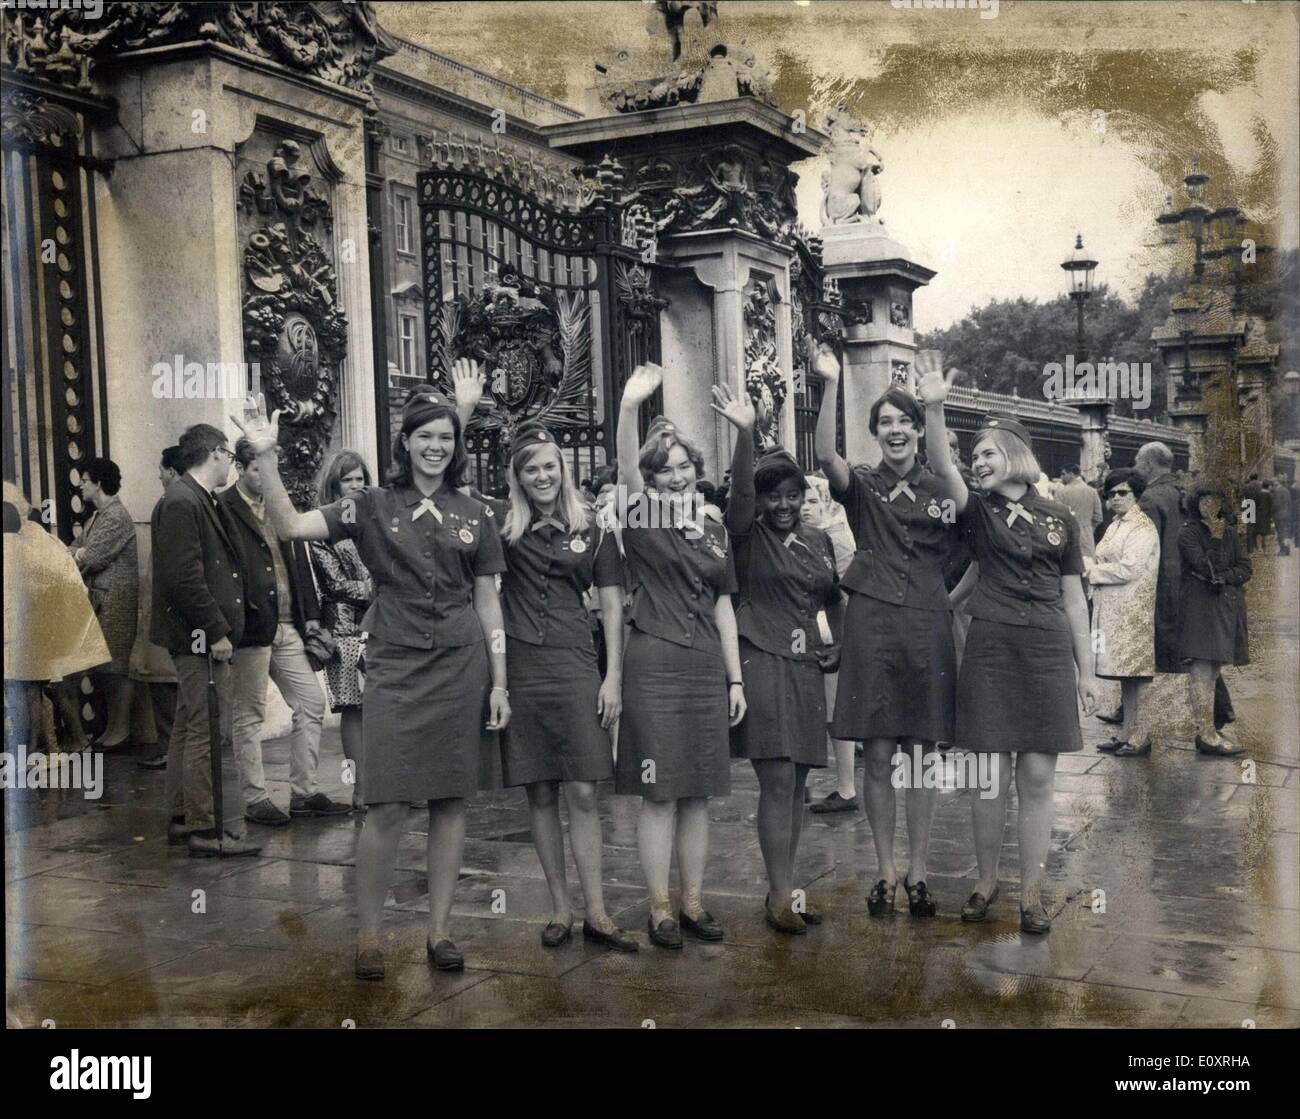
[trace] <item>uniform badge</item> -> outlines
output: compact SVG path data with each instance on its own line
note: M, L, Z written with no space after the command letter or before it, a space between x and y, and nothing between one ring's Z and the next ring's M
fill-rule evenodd
M583 554L587 549L587 543L580 537L575 537L570 544L570 550L576 554Z
M927 507L927 515L934 519L939 519L942 515L942 511L937 503L932 501Z
M711 543L710 547L713 553L720 559L725 558L726 554L725 550L716 543Z
M1054 546L1059 546L1062 542L1062 537L1055 531L1050 531L1047 535L1047 539L1050 544Z
M461 541L466 544L472 544L474 539L473 534L468 528L463 528L459 530L458 535Z

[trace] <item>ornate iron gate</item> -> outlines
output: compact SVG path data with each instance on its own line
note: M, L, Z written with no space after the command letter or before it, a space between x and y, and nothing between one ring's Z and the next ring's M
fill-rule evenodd
M795 428L792 450L801 467L810 473L819 469L814 448L815 428L825 385L808 367L806 348L808 340L830 343L843 362L842 348L843 322L838 289L824 280L819 239L798 237L794 241L796 254L791 264L791 309ZM843 377L838 383L838 399L836 441L838 453L845 454L843 382Z
M654 265L643 263L637 247L644 232L635 221L625 221L619 198L622 177L612 160L579 180L569 204L553 182L538 187L508 166L484 169L481 159L475 164L440 160L418 177L429 382L450 393L452 363L460 357L473 357L488 379L484 398L465 432L476 484L484 493L505 493L505 468L515 431L525 420L541 420L552 430L578 481L612 458L617 397L635 364L660 357L658 314L665 302L655 295Z

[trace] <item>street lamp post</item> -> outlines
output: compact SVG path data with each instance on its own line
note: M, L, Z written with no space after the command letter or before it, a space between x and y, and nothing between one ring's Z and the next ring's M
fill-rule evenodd
M1107 423L1110 404L1107 388L1094 379L1097 390L1089 394L1070 393L1065 401L1079 410L1081 421L1080 469L1084 478L1091 483L1101 482L1106 467ZM1086 360L1086 345L1084 325L1084 310L1087 300L1093 293L1093 275L1098 262L1090 258L1084 249L1081 234L1077 234L1074 250L1060 266L1068 273L1070 284L1069 296L1077 308L1075 368Z
M1089 258L1084 250L1081 233L1076 235L1076 243L1073 251L1061 265L1062 269L1066 270L1069 276L1071 288L1069 295L1076 305L1077 311L1076 364L1085 360L1084 305L1093 292L1093 275L1098 262Z

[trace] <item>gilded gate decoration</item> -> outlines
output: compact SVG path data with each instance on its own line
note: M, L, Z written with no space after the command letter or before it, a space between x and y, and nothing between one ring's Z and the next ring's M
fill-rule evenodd
M472 357L486 377L484 395L465 432L477 486L485 492L504 493L504 472L516 429L528 419L547 423L578 480L613 458L614 409L617 391L635 363L658 357L658 313L664 304L654 293L654 268L641 262L636 239L642 224L619 205L620 172L612 160L580 176L573 203L534 192L510 166L453 163L434 148L435 164L419 176L429 381L451 392L451 367L457 358Z
M328 245L333 219L329 199L311 185L314 178L297 141L285 139L276 143L262 170L246 170L237 192L243 248L243 320L247 361L258 364L260 382L249 387L265 393L268 409L281 409L281 468L291 497L299 508L312 507L316 478L336 420L339 368L347 349L347 320L339 308L335 273ZM254 146L266 139L255 133Z

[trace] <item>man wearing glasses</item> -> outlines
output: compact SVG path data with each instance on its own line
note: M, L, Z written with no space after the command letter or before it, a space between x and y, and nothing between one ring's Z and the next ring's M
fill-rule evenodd
M261 849L225 832L223 821L215 820L208 718L209 667L218 693L222 742L227 741L231 708L230 661L244 627L244 559L237 535L213 492L228 480L233 457L223 432L208 424L198 424L186 429L179 442L182 476L168 488L152 512L152 612L150 640L168 650L177 671L177 693L173 727L169 744L165 799L172 817L167 831L170 843L187 843L191 857L226 857L256 855Z

